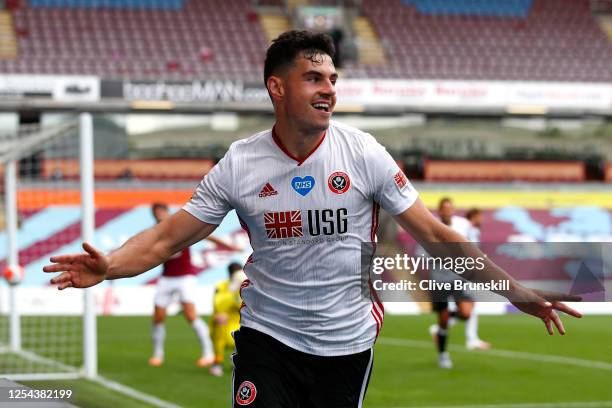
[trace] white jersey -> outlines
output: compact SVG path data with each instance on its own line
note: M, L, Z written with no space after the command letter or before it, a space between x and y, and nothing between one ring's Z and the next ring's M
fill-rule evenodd
M469 220L463 217L454 215L451 218L450 228L464 237L469 240L470 240L471 229L473 228Z
M301 162L291 157L270 130L233 143L226 155L204 178L184 209L205 223L218 224L231 209L235 209L243 227L248 233L254 251L244 268L248 279L242 286L241 325L263 332L299 351L322 356L333 356L357 353L371 348L383 322L383 307L374 294L365 299L361 296L361 243L375 241L380 206L393 215L403 212L414 203L418 195L390 155L373 137L354 128L333 121L320 144Z
M467 236L466 237L469 241L475 243L479 243L480 241L480 236L481 232L480 229L474 226L470 225Z

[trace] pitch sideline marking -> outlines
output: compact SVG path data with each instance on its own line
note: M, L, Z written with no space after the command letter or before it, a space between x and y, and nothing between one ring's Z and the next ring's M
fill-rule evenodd
M552 363L572 365L589 368L594 368L612 371L612 363L554 355L538 354L534 353L497 349L478 351L478 354L495 356L500 357ZM419 348L433 348L432 343L427 341L412 340L393 338L380 338L377 343L400 346ZM449 347L453 352L476 353L457 345L452 345ZM612 402L606 402L611 404Z
M137 390L120 383L113 381L101 376L96 376L93 381L109 389L131 397L137 400L148 403L156 407L163 408L181 408L181 406L173 404L146 393Z

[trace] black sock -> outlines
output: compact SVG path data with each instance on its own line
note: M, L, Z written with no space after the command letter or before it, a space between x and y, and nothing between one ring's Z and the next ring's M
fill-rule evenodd
M446 329L439 328L438 330L437 337L437 341L438 353L442 353L446 351L447 340L448 334L448 330Z
M467 319L466 317L460 314L456 311L450 311L449 313L449 317L458 319L462 321L466 321Z

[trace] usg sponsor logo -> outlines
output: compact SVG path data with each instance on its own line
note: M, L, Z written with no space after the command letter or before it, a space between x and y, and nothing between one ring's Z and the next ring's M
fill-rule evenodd
M348 233L348 210L345 208L334 209L310 210L305 211L297 210L274 212L269 212L264 214L264 222L267 238L272 239L277 239L303 237L305 229L304 222L306 222L308 235L313 237L323 235L328 236ZM302 217L303 213L305 213L304 221Z

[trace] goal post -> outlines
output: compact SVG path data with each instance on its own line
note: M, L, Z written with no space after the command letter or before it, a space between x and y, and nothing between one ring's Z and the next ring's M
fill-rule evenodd
M17 242L17 234L18 220L17 209L16 186L16 162L14 158L5 163L5 222L7 250L7 270L17 271L19 264ZM20 318L18 312L17 295L15 285L9 286L9 332L10 330L9 350L15 353L20 351L21 345L21 341Z
M3 204L4 226L0 240L5 242L4 248L0 248L3 279L0 279L0 377L16 380L42 380L84 378L95 378L97 374L97 347L95 301L92 289L80 290L67 290L60 293L48 284L50 276L43 273L39 266L51 255L62 252L62 248L84 241L93 242L95 224L93 170L93 121L90 113L81 113L78 117L50 127L23 127L17 135L4 135L0 140L0 166L3 172ZM74 178L62 170L77 163L79 176Z
M91 113L81 113L79 118L80 172L81 194L81 228L82 240L85 242L93 243L95 227L94 186L94 170L93 165L94 161L93 140L93 119ZM91 379L95 378L97 374L97 332L96 321L95 300L92 287L84 290L84 308L83 313L84 325L83 330L84 368L84 376Z

